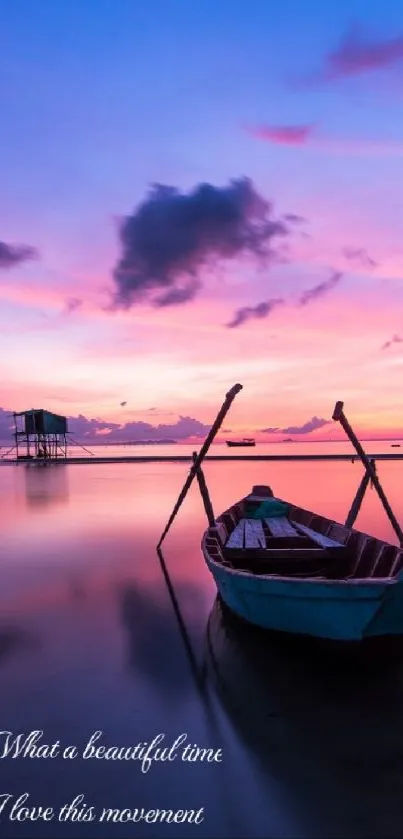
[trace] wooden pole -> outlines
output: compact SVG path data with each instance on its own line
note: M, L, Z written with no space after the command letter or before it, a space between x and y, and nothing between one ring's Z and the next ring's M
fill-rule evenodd
M343 408L344 404L342 401L338 401L334 410L332 420L339 421L356 450L364 465L369 475L382 503L386 513L398 538L400 545L403 546L403 533L397 520L392 510L378 478L373 464L366 454L344 414Z
M16 453L16 454L18 460L19 453L18 442L18 435L17 416L16 412L13 413L14 421L14 434Z
M160 547L168 532L184 500L196 474L222 423L234 399L242 388L240 383L234 385L228 393L222 406L199 453L196 458L191 469L166 526L161 536L157 547Z
M364 475L358 489L346 519L345 524L347 527L352 528L360 510L363 499L367 488L371 480L371 477L368 471L365 471ZM375 461L371 458L371 463L374 469L376 469Z
M205 510L210 527L214 527L216 523L211 501L204 474L200 466L199 465L196 475L199 487ZM197 458L197 452L193 452L193 461L195 465Z

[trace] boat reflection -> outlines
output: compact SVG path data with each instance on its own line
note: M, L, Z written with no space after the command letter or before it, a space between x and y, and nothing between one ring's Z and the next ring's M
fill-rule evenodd
M399 793L403 780L403 655L397 646L391 655L374 656L373 647L348 651L327 643L272 634L247 626L229 612L218 598L210 615L207 633L208 676L223 707L251 756L259 764L259 773L277 783L280 796L285 798L302 828L302 835L332 837L395 837L400 835L403 818L403 800Z

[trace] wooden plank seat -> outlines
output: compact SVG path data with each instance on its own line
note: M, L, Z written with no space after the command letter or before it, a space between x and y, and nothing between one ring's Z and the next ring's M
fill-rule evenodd
M344 548L343 544L298 522L291 522L285 517L274 517L264 519L264 526L262 520L256 519L241 519L235 526L226 541L225 547L234 550L272 550L278 548L288 549L295 548L306 549L315 545L323 549Z
M280 517L276 517L266 518L265 523L271 535L275 537L299 536L298 530L294 527L287 517L284 516Z
M302 524L296 522L295 525L298 531L308 537L317 544L324 548L341 548L345 546L337 541Z
M296 522L291 521L286 517L282 516L263 519L241 519L235 526L226 541L223 551L223 559L236 569L258 575L268 575L335 578L340 572L340 560L346 551L338 551L344 546L339 542Z
M232 531L227 539L225 547L231 549L243 549L245 545L245 519L241 519Z
M247 519L245 521L245 548L255 549L256 548L266 548L266 538L261 520Z

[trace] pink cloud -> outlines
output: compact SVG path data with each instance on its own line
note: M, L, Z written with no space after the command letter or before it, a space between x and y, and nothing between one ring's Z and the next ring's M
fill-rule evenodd
M244 130L256 138L277 144L297 146L306 144L311 138L314 131L314 125L308 125L272 126L264 124L259 126L249 127Z
M294 74L289 80L292 86L297 88L314 86L324 83L364 76L369 73L374 74L389 70L403 63L403 35L385 38L370 37L361 26L356 25L349 28L340 41L337 47L325 55L322 61L322 66L316 71L305 74Z
M346 155L373 156L403 156L403 143L399 141L385 141L348 138L340 138L317 134L313 125L283 127L263 124L258 126L246 127L246 132L255 139L278 145L295 146L307 148L320 152Z
M326 57L320 76L323 80L332 80L354 76L372 71L386 68L403 61L403 36L383 39L371 39L365 36L355 27L344 36L338 48Z
M347 246L341 251L348 262L368 270L375 269L380 264L371 257L370 256L365 248L356 248Z
M394 334L391 339L390 339L383 344L381 348L383 350L390 348L392 345L397 344L403 343L403 338L397 334Z
M68 315L73 313L83 305L83 299L76 297L69 297L66 301L64 310L64 314Z

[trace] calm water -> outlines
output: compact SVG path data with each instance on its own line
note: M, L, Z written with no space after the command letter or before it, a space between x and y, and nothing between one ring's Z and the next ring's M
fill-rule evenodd
M210 455L240 456L267 455L287 455L291 457L304 454L315 455L351 453L356 454L349 440L332 441L324 443L301 441L300 442L282 443L259 443L254 447L228 448L225 443L212 444ZM201 441L191 444L166 444L148 445L139 443L135 445L93 445L86 443L84 448L78 445L69 445L67 454L71 457L88 457L88 451L96 457L159 456L179 457L184 456L190 457L194 450L200 449ZM391 442L399 443L403 455L403 440L384 441L365 441L363 445L368 454L381 453L391 453L399 454L399 448L391 448ZM3 441L0 455L5 456L13 443L9 441ZM9 458L15 457L15 452L11 451Z
M215 587L201 556L199 542L206 521L197 488L192 489L164 545L164 557L187 629L198 673L203 677L204 691L200 694L188 650L183 639L155 547L187 473L185 464L1 466L0 571L0 729L17 732L43 729L43 743L75 744L81 751L95 730L103 731L103 745L130 746L164 733L167 746L185 732L190 743L223 751L222 763L154 763L145 775L137 761L8 758L1 761L0 795L30 793L28 804L58 809L80 795L100 813L104 807L184 810L204 808L204 821L200 824L43 823L8 821L9 805L0 817L2 836L85 836L316 837L398 837L403 833L403 676L398 649L393 659L353 657L295 642L286 642L244 630L215 604ZM340 520L345 517L363 472L359 463L243 463L207 464L205 471L216 513L250 490L253 483L270 483L277 495ZM368 494L357 526L381 538L396 541L374 491ZM399 520L403 521L403 466L398 462L379 463L378 472Z

